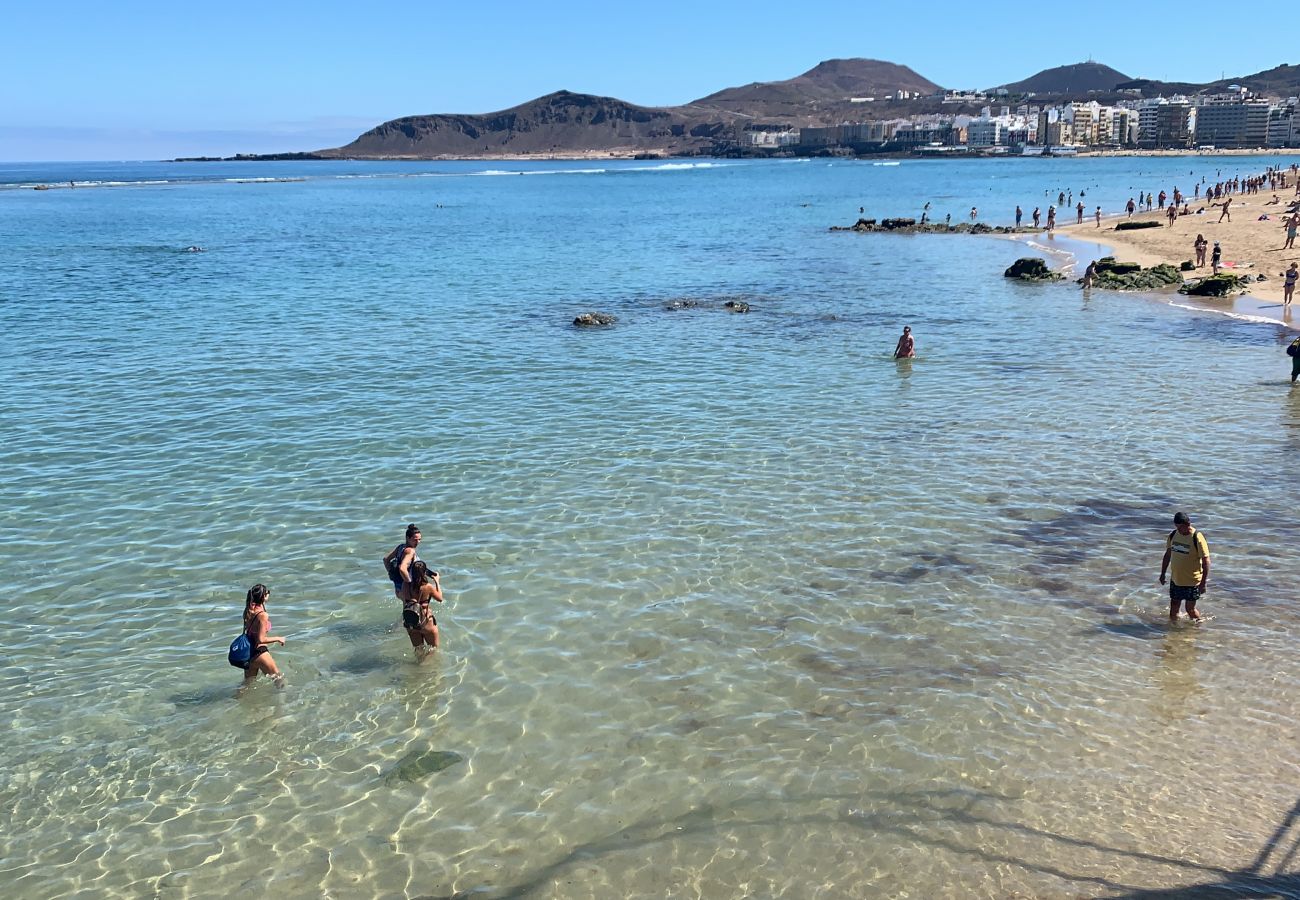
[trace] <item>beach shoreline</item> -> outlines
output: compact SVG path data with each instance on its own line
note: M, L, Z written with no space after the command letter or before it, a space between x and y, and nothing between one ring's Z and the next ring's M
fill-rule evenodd
M1164 264L1179 266L1185 261L1195 261L1194 241L1202 234L1212 247L1218 241L1223 248L1222 272L1250 277L1265 276L1265 280L1252 283L1248 292L1219 299L1179 296L1189 307L1232 313L1292 328L1291 311L1282 307L1284 270L1293 262L1300 262L1300 248L1284 250L1284 214L1294 197L1291 185L1283 190L1231 195L1231 218L1220 223L1221 203L1213 205L1204 200L1188 201L1192 214L1180 216L1169 226L1164 209L1136 212L1130 217L1123 213L1103 216L1100 226L1092 219L1057 227L1061 236L1096 247L1094 259L1108 255L1146 267ZM1125 221L1155 221L1162 227L1119 231L1115 227ZM1209 264L1184 273L1190 280L1211 274Z

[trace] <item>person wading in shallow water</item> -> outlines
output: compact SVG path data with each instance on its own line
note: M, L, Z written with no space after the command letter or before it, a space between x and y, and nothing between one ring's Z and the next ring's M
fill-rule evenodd
M245 634L251 647L251 656L244 666L244 686L248 686L260 673L271 677L277 687L283 687L284 679L269 652L269 644L276 643L284 647L285 637L270 636L271 622L265 607L271 593L264 584L256 584L247 593L243 617Z
M406 527L404 543L398 545L382 559L394 587L394 593L400 600L403 588L411 579L410 568L413 563L418 560L417 549L422 539L421 531L416 524L412 523Z
M437 571L429 570L425 562L417 561L411 565L411 581L402 589L403 613L403 624L419 661L430 651L422 648L436 649L439 644L439 634L435 617L430 612L430 601L444 602Z
M1180 511L1174 514L1174 530L1168 534L1159 580L1160 585L1166 584L1166 572L1169 570L1170 622L1178 620L1180 603L1184 605L1189 619L1199 622L1203 617L1196 607L1197 601L1206 592L1210 570L1210 557L1205 536L1193 527L1186 513Z
M896 346L894 354L894 359L909 359L915 357L915 343L909 327L905 326Z

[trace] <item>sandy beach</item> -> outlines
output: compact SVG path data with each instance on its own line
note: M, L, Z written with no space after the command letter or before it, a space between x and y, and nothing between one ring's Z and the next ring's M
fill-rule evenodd
M1253 285L1248 297L1238 298L1238 307L1244 312L1270 311L1274 317L1282 298L1282 275L1291 262L1300 260L1300 248L1284 251L1286 211L1295 198L1291 184L1275 193L1280 202L1273 202L1274 192L1265 190L1253 195L1233 194L1229 219L1220 222L1221 203L1213 206L1204 200L1189 202L1191 214L1181 216L1169 227L1164 211L1157 208L1149 212L1135 212L1131 218L1122 213L1103 217L1100 227L1090 217L1082 224L1069 224L1057 228L1061 234L1078 240L1095 241L1113 248L1115 257L1148 266L1164 263L1176 265L1195 258L1194 243L1198 234L1203 235L1212 249L1215 242L1221 242L1224 272L1250 276L1264 275L1267 279ZM1158 221L1163 227L1117 232L1116 225L1126 221ZM1191 277L1211 274L1209 264L1187 275ZM1163 187L1171 194L1174 184Z

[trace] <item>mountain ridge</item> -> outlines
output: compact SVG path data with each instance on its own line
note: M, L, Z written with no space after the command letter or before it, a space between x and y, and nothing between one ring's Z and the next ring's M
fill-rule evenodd
M689 155L714 152L738 142L741 128L759 126L778 130L926 114L972 112L996 98L948 103L940 96L943 88L903 64L864 58L826 59L794 78L729 87L678 106L641 106L617 98L560 90L506 109L480 114L438 113L406 116L380 123L344 146L306 153L269 155L264 158L377 158L404 159L512 156L617 155ZM1034 92L1037 104L1136 91L1142 94L1211 92L1235 83L1282 96L1300 94L1300 67L1285 64L1252 75L1199 85L1132 78L1106 65L1090 61L1051 68L1003 86L1013 96Z

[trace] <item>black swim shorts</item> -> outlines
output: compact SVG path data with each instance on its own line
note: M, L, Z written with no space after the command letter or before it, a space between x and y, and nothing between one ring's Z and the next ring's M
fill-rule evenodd
M1183 601L1193 603L1197 602L1204 592L1199 585L1186 587L1175 585L1171 581L1169 585L1169 595L1171 601Z

